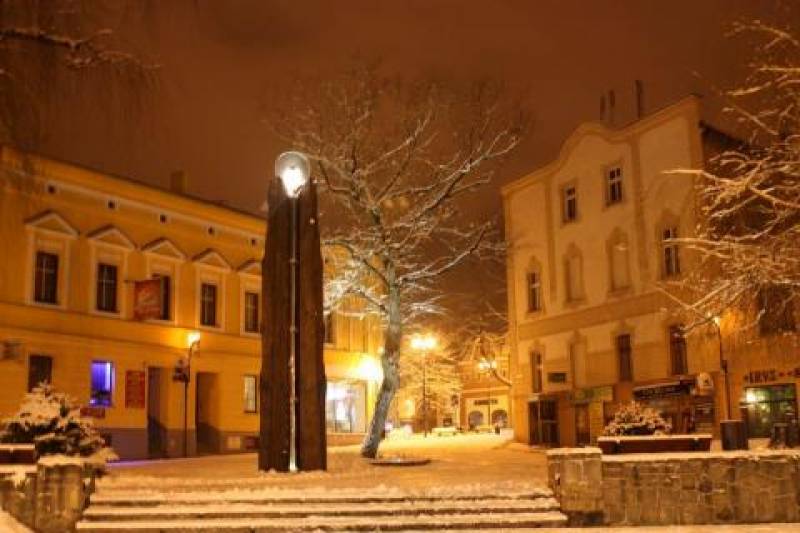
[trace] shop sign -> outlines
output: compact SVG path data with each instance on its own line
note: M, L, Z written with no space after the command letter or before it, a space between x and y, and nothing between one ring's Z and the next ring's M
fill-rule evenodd
M573 403L585 403L592 402L613 401L613 388L610 386L604 386L600 387L578 389L572 392L571 397Z
M105 418L105 407L89 406L84 406L80 408L80 413L82 417L96 418L101 419Z
M634 388L633 395L636 400L645 400L668 397L684 395L690 394L692 381L680 381L650 386Z
M567 383L567 372L549 372L548 375L548 382L553 383Z
M135 320L157 319L161 317L161 312L162 308L161 301L161 286L162 280L158 278L152 279L135 281L134 286L134 307L133 312Z
M489 401L488 399L484 399L480 400L476 400L472 403L477 406L482 406L488 405ZM491 398L491 403L492 405L496 405L499 401L495 398Z
M750 384L757 384L774 382L784 378L800 378L800 366L786 371L779 371L776 369L768 369L754 370L749 372L744 375L744 382Z
M126 408L144 408L146 404L146 375L144 371L130 370L126 372L125 381L125 404Z

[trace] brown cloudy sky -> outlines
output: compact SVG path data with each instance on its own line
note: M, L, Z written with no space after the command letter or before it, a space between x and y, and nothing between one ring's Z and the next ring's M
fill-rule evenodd
M600 94L610 89L616 90L619 123L632 119L634 79L644 80L646 109L655 110L691 92L710 94L712 85L726 86L742 72L748 49L725 38L726 26L739 17L785 18L785 5L778 1L734 0L310 0L174 0L155 2L123 25L121 34L161 65L151 103L134 116L113 116L93 107L91 99L60 96L62 112L51 116L42 150L49 155L155 184L165 184L171 170L184 169L189 175L192 194L254 211L260 206L274 157L281 149L260 121L259 106L269 102L269 88L279 81L310 73L329 73L348 63L355 54L381 58L386 66L409 77L432 74L461 79L492 77L529 89L533 128L521 149L496 178L498 185L518 177L553 157L564 138L580 122L598 118ZM708 97L707 118L719 123L718 103ZM484 206L489 213L499 207L499 194Z

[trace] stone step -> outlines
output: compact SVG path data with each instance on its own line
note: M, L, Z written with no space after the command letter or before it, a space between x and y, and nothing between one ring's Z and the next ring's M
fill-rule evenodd
M318 490L299 491L295 490L255 489L232 489L217 491L212 490L177 492L157 492L152 490L128 491L116 491L100 490L91 496L91 504L123 507L167 504L171 505L205 503L261 503L304 504L319 503L342 504L350 503L355 504L405 502L467 501L471 502L497 500L532 500L553 498L553 493L548 489L538 489L523 491L505 491L487 494L479 492L452 492L411 494L398 491L367 491L362 489Z
M277 503L210 503L172 504L137 506L124 506L92 504L83 514L84 521L145 520L172 520L226 518L298 518L308 516L354 516L464 514L493 513L522 513L558 511L558 503L552 498L516 499L409 501L370 503Z
M180 531L184 533L218 531L231 532L322 531L414 531L536 528L545 527L560 527L566 525L566 518L560 511L540 512L416 515L388 516L307 516L299 518L210 518L191 520L135 520L113 521L82 521L77 524L76 530L99 533L125 531L150 532Z

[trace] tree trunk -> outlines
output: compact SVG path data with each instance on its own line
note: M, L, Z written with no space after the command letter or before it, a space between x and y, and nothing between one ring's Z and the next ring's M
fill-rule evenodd
M374 412L367 435L361 449L361 456L367 458L376 458L379 446L384 434L386 421L391 403L399 386L399 369L398 362L402 337L402 319L400 311L400 294L398 288L390 286L388 293L388 320L384 342L384 350L381 360L383 372L383 380L376 400Z

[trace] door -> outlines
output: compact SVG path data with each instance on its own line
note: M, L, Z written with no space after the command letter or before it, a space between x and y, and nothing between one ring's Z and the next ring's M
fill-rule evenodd
M553 447L559 446L557 414L557 402L554 400L541 400L533 402L529 402L529 444Z
M157 367L148 367L147 372L147 428L148 456L151 458L161 458L166 456L165 444L166 440L166 431L161 419L163 402L162 393L162 378L164 375L164 370Z
M589 410L588 408L588 404L575 405L575 416L576 442L577 446L586 446L590 444Z
M219 435L217 428L217 402L218 398L217 387L217 375L212 373L198 372L196 376L196 394L195 411L197 450L197 454L204 454L219 453L220 449Z

